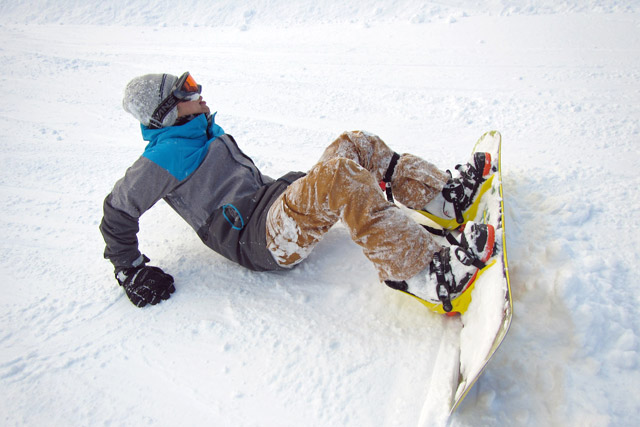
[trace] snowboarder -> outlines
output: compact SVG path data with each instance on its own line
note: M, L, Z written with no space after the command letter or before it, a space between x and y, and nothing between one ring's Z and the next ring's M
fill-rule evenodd
M139 217L162 198L195 230L205 245L238 264L257 271L289 269L305 259L318 241L337 221L342 220L352 237L375 267L381 280L391 286L450 309L452 300L465 291L493 250L492 226L468 223L458 240L444 246L385 196L378 183L385 182L388 195L409 208L426 210L443 218L459 218L473 203L478 185L493 173L490 156L480 153L453 172L444 172L425 160L410 154L398 155L377 136L361 131L345 132L329 145L320 159L307 173L291 172L276 180L263 175L229 135L217 124L201 94L201 87L187 71L180 77L168 74L150 74L134 78L126 87L122 106L141 123L142 137L148 143L141 157L129 168L104 201L104 214L100 228L106 244L104 256L113 263L117 280L133 304L140 307L167 299L175 290L173 277L158 267L146 265L150 260L138 250Z

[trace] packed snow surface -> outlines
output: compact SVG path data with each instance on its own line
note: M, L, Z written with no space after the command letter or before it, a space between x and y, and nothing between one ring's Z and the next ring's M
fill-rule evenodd
M306 261L291 272L253 274L210 252L166 204L161 203L143 216L139 236L142 251L175 278L177 290L167 302L138 310L116 284L98 229L104 197L144 148L137 122L120 107L124 85L135 76L151 72L192 73L203 87L203 93L218 122L269 176L309 168L333 139L344 130L365 129L381 137L397 151L418 154L446 169L465 160L479 135L496 128L503 136L502 169L514 315L510 333L477 384L450 421L452 426L552 425L633 426L640 415L638 398L640 334L638 232L640 200L640 1L498 0L486 6L474 1L243 1L0 1L0 95L0 228L2 232L0 334L0 424L5 425L47 425L398 426L443 424L445 412L425 402L448 387L446 375L433 368L456 364L460 320L431 314L420 303L378 283L375 271L341 225L336 225Z

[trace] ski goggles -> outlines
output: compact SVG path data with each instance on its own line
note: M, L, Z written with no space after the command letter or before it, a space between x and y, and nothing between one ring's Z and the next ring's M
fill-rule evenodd
M162 122L169 113L177 104L181 102L199 100L202 86L196 83L196 82L189 72L185 72L176 82L172 87L171 91L167 97L162 100L151 116L149 128L158 129L162 127ZM164 90L164 86L168 75L164 73L159 91L161 95Z

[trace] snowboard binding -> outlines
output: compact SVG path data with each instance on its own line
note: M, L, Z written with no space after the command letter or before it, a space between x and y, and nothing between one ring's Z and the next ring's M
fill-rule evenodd
M414 296L430 309L438 313L452 315L465 312L471 302L471 292L478 277L490 266L496 261L489 262L495 251L495 228L491 225L472 223L465 224L458 241L450 231L443 230L442 236L451 244L435 254L429 266L421 273L407 281L386 281L387 286Z
M418 212L424 215L445 229L454 229L476 217L482 195L492 187L492 181L497 168L489 152L478 152L473 154L470 162L463 165L458 165L454 168L458 171L458 175L454 179L451 171L447 171L451 177L442 190L441 196L430 202L428 206Z

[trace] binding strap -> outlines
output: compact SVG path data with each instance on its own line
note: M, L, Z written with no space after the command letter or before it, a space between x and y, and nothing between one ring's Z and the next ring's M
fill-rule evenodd
M456 250L461 249L466 254L469 261L460 261L468 265L473 265L480 270L481 270L488 265L468 252L459 240L454 237L450 230L435 228L422 224L423 228L432 234L439 236L444 237L451 246L453 248Z
M433 265L435 272L437 283L437 294L440 301L441 301L443 310L448 313L452 311L451 293L452 289L448 281L445 276L446 272L451 270L447 257L442 257L440 253L435 253L433 260Z
M392 192L391 180L395 170L395 168L400 157L398 153L394 152L391 158L389 165L385 174L382 181L381 186L386 193L387 199L389 202L394 203L394 200Z
M408 285L406 281L399 281L385 280L385 284L392 289L401 291L408 292Z
M425 224L421 224L424 229L430 233L436 235L446 238L446 239L451 245L460 246L461 244L453 235L449 230L431 227Z
M452 203L458 224L464 224L463 209L463 204L465 203L464 184L457 179L454 179L443 188L442 193L445 200Z

